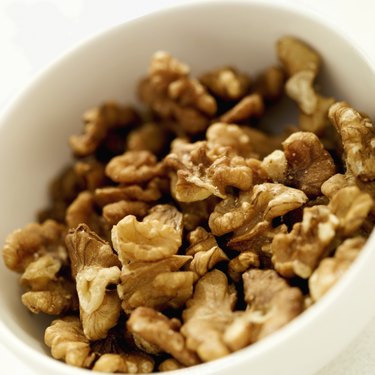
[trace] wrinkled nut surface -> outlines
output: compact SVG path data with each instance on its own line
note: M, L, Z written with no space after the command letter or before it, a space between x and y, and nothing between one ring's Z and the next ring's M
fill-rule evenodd
M200 82L206 87L207 87L212 94L225 100L237 100L243 97L247 92L249 88L250 83L250 79L247 75L240 72L232 67L222 67L205 74L200 77Z
M187 307L183 312L183 317L184 323L181 328L181 332L186 338L186 342L187 348L197 353L201 360L206 361L210 361L225 356L231 352L223 341L223 334L227 325L231 323L234 315L233 311L236 300L236 294L234 290L229 287L225 274L218 270L213 270L205 275L197 282L192 299L188 300L186 305Z
M118 293L122 302L122 307L125 312L129 313L136 308L142 306L151 307L160 310L169 306L176 308L182 306L188 298L192 295L193 289L194 276L193 272L183 272L178 270L192 258L191 256L183 256L175 255L153 262L131 262L122 267L121 282L117 288Z
M364 181L371 181L375 179L375 129L370 119L362 115L345 102L338 102L331 106L329 113L329 117L331 121L340 135L345 155L345 161L348 168L354 175Z
M336 173L336 168L333 160L329 153L324 148L318 137L312 133L308 132L296 132L287 138L283 143L284 153L288 163L287 178L287 184L304 191L309 196L316 196L321 194L321 185L329 178Z
M311 296L314 301L316 301L323 297L337 282L343 275L359 254L361 249L365 243L365 239L361 237L355 237L346 240L338 247L333 257L328 257L322 260L318 267L313 273L309 279L309 287Z
M120 276L121 272L119 267L120 263L117 257L113 252L111 247L95 233L91 231L85 224L80 224L76 229L71 229L66 237L66 242L71 263L72 274L76 281L76 285L80 306L80 315L85 335L92 340L97 340L105 337L109 329L116 325L118 319L120 314L121 302L116 292L110 291L106 288L110 285L116 285L120 280Z
M286 277L291 277L297 275L303 278L308 278L316 267L336 235L336 231L339 225L339 219L331 211L327 206L319 205L311 207L304 208L303 219L302 223L296 223L290 233L276 235L271 246L272 250L272 261L277 272Z
M139 307L132 312L128 321L127 322L127 326L129 330L133 335L138 336L152 344L162 349L162 351L170 354L183 365L190 366L199 363L197 356L190 350L186 346L185 337L176 329L179 329L180 323L174 319L169 319L161 313L150 308L143 307Z
M2 254L6 267L20 274L21 302L33 313L60 315L45 331L45 342L54 357L71 365L101 372L145 373L176 370L220 358L254 343L278 330L321 299L341 278L355 260L373 230L375 221L375 132L371 120L344 102L338 102L320 89L316 80L322 63L319 55L311 46L293 36L284 36L277 41L276 52L281 64L264 68L252 81L246 73L228 65L214 69L196 79L190 75L190 68L165 51L153 54L147 74L138 85L139 99L147 106L141 114L129 106L108 102L84 113L83 133L69 138L73 159L53 180L49 189L50 205L38 214L38 221L13 232L6 239ZM291 98L297 105L298 124L283 124L282 107Z
M108 102L97 108L94 108L85 112L83 117L84 125L85 123L83 135L72 135L69 139L70 146L75 155L80 157L87 156L94 153L106 137L109 131L114 128L128 127L137 122L138 116L132 108L127 106L123 107L113 102Z
M182 242L182 215L174 206L168 205L156 205L150 212L150 214L145 217L142 222L138 222L134 215L127 215L116 225L112 228L112 239L113 245L118 254L123 265L130 261L154 261L164 259L176 254Z
M67 316L53 321L51 325L46 329L44 339L46 345L50 347L52 356L57 359L63 359L68 364L78 367L84 367L89 368L94 360L94 356L90 352L90 346L89 341L84 334L81 323L78 317L72 316Z
M23 229L18 229L9 234L6 238L2 253L5 264L10 269L19 273L24 272L28 264L44 254L51 253L55 254L63 260L67 260L67 254L64 242L65 227L52 220L46 220L43 224L33 223L26 225Z

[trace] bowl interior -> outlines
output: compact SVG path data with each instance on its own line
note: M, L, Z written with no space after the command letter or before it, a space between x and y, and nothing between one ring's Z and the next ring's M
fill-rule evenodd
M316 17L291 8L259 3L227 1L197 4L171 9L116 27L86 42L60 59L36 79L11 106L1 119L0 128L0 168L2 179L0 201L1 211L0 242L2 243L9 232L33 220L35 212L46 204L47 183L71 157L67 144L68 135L81 132L81 116L83 111L108 99L134 103L136 83L145 73L151 56L156 50L166 50L191 66L193 75L223 64L231 64L251 74L277 62L275 54L275 41L284 34L295 35L309 43L320 52L324 60L324 68L320 78L322 92L345 100L371 116L375 116L375 109L372 98L375 93L375 74L364 57L344 38ZM42 341L43 329L49 319L33 316L21 304L17 276L8 271L1 261L0 268L0 283L8 287L0 289L1 322L23 342L40 352L46 352Z

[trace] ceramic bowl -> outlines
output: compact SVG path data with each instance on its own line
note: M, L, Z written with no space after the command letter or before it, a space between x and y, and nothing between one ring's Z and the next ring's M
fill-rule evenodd
M256 72L276 61L274 46L277 39L286 34L298 36L316 48L323 56L324 66L320 81L322 91L349 102L355 107L375 118L373 99L375 95L375 78L374 69L363 54L334 27L318 16L300 7L260 1L211 1L190 4L161 11L115 27L92 38L70 51L40 74L14 101L2 116L0 122L0 173L1 177L0 212L0 242L4 241L7 233L33 220L35 212L47 203L46 187L49 180L71 158L66 138L71 134L80 132L83 111L107 99L114 99L124 102L134 102L136 83L146 70L152 53L160 49L168 51L190 65L194 74L225 64L231 64L249 73ZM180 370L179 375L223 375L312 374L340 352L363 328L375 312L375 299L369 296L369 286L375 285L375 237L373 233L358 258L342 280L319 302L278 332L251 346L222 359L185 370ZM87 374L87 370L73 368L52 358L43 342L43 332L48 320L31 314L21 304L18 277L0 264L0 340L23 361L40 374L79 375Z

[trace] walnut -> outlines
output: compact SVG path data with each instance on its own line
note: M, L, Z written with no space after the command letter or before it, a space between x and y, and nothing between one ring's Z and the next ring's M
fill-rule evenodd
M50 254L47 254L42 256L28 265L20 280L22 285L29 290L21 296L22 302L28 309L34 313L42 312L48 314L57 315L70 310L75 310L78 306L74 283L58 274L63 265L62 261L58 258Z
M346 239L337 249L334 256L323 259L318 266L309 279L309 287L311 296L314 302L323 297L327 292L342 276L351 265L358 255L366 240L362 237L353 237L355 238Z
M5 265L11 270L20 273L24 272L28 265L39 257L45 254L52 253L65 262L67 258L67 253L64 243L65 227L52 220L46 220L43 224L33 223L26 225L24 228L15 230L7 236L2 252Z
M186 304L187 308L183 312L183 317L184 323L181 328L181 332L186 338L186 344L188 349L195 351L200 358L204 362L216 359L225 356L231 352L223 341L223 335L226 328L233 320L234 316L233 311L236 300L236 294L234 289L228 286L226 275L218 270L212 270L197 281L192 299L188 300Z
M250 137L246 133L242 128L238 126L233 124L219 123L215 123L210 125L206 132L207 143L209 148L213 149L216 147L230 147L233 152L237 155L241 156L245 158L257 156L252 150L252 145Z
M74 166L74 170L78 177L82 180L86 190L93 191L97 188L103 186L108 182L105 173L105 168L104 164L100 162L93 158L88 158L84 160L77 161Z
M151 107L154 112L162 118L166 120L176 120L184 130L185 132L193 134L201 132L208 126L210 118L216 113L217 107L215 100L197 80L189 78L189 68L167 53L159 51L153 55L149 71L148 77L141 82L139 89L139 94L142 101Z
M256 80L254 87L254 91L258 93L268 102L272 102L278 99L282 96L284 90L285 72L281 67L277 66L271 66L263 71Z
M210 216L209 225L214 235L221 235L232 231L236 231L235 236L237 241L242 241L252 237L251 232L259 225L263 226L265 222L270 223L273 219L299 207L307 201L307 197L302 191L287 187L281 184L267 183L255 185L252 191L240 194L238 198L231 197L221 202L216 206L214 211Z
M329 153L324 148L319 139L315 134L307 132L295 132L283 142L284 151L288 164L288 184L303 191L309 196L315 196L320 195L321 189L321 185L330 177L335 174L336 168L333 160Z
M153 372L154 367L154 362L151 358L144 355L138 354L130 354L122 353L120 354L108 353L101 356L95 363L92 369L94 371L110 373L144 374Z
M126 149L129 151L140 151L145 150L157 155L161 154L168 146L169 137L169 133L165 127L160 124L152 122L147 122L139 128L131 131L127 137L127 145Z
M189 203L179 202L179 206L181 211L183 215L183 225L186 230L194 230L197 226L204 225L207 223L209 216L217 203L217 197L212 196L204 200Z
M90 353L90 346L89 341L84 334L81 323L78 317L72 316L67 316L53 321L50 326L46 329L44 339L46 345L50 347L52 356L57 359L63 359L67 364L78 367L90 368L94 360L94 355Z
M336 215L339 220L339 226L338 231L343 237L348 237L361 227L368 215L374 203L374 202L370 195L361 191L357 186L347 186L337 191L333 196L328 206L331 209L332 213Z
M205 199L212 195L222 198L226 198L226 188L230 186L235 187L241 190L248 190L252 185L252 170L250 165L244 158L234 155L229 148L223 147L218 150L221 154L212 154L207 142L197 142L192 144L181 141L173 143L172 153L167 156L165 162L168 167L178 175L175 181L172 179L173 188L176 200L183 202L191 202Z
M341 189L343 188L351 185L343 174L337 173L325 181L321 186L321 191L324 195L330 199Z
M127 151L122 155L112 158L106 166L106 173L113 181L125 184L135 184L149 181L154 178L163 174L163 165L159 163L154 155L148 151Z
M189 256L183 256L176 255L153 262L132 262L123 266L121 277L121 282L118 286L117 290L122 302L122 307L127 314L139 306L151 307L160 310L167 307L177 308L182 306L188 298L192 295L194 276L193 272L187 272L177 271L193 257Z
M139 185L117 186L108 186L96 189L94 193L95 201L98 205L103 206L123 200L150 202L156 201L161 198L162 192L161 193L162 184L160 178L155 178L150 181L143 187Z
M66 242L71 262L72 274L76 281L76 285L80 306L80 316L82 321L84 334L91 340L96 340L105 337L109 329L116 325L118 319L120 314L120 301L116 291L107 290L108 285L116 285L119 281L121 272L119 266L119 261L109 245L93 232L84 224L80 224L76 229L71 229L66 237Z
M184 368L186 367L184 366L174 359L173 358L169 358L160 363L160 364L158 368L159 371L162 372L172 371Z
M114 226L112 230L112 239L113 245L118 254L123 265L131 261L154 261L166 258L176 254L182 242L182 214L174 207L170 205L156 205L151 209L149 214L144 218L142 222L138 222L134 215L127 215Z
M264 105L262 97L259 94L255 93L250 95L246 96L239 101L236 105L226 112L220 117L220 121L224 123L234 123L243 122L252 118L257 118L263 115L264 111Z
M89 226L91 230L105 236L105 231L103 219L100 216L97 211L95 203L94 194L88 191L83 191L77 196L75 200L71 203L66 212L66 221L68 228L75 228L79 225L83 223Z
M108 133L111 129L116 128L129 127L138 121L138 116L134 110L130 107L126 106L123 107L113 102L107 102L100 106L92 109L85 112L83 118L84 124L84 133L81 135L72 135L69 139L69 143L75 155L80 157L89 155L95 152L107 136Z
M354 175L363 181L370 181L375 180L375 129L370 119L362 115L345 102L337 102L329 109L329 117L332 123L340 135L344 151L344 156L347 167Z
M186 347L185 339L179 331L181 323L175 318L169 319L164 315L150 308L144 307L137 307L131 314L127 323L128 330L133 334L135 338L139 338L161 349L162 351L170 354L183 365L190 366L200 362L194 353Z
M298 288L289 286L284 279L277 275L274 270L260 270L254 269L243 274L244 289L245 299L248 304L248 309L242 314L235 318L231 325L228 326L225 332L224 339L227 345L233 350L237 350L247 345L262 339L282 327L288 323L303 311L304 301L302 293Z
M108 204L103 207L103 216L106 222L110 225L115 225L123 218L128 215L133 215L139 218L144 217L147 213L150 207L147 203L140 201L130 201L123 200Z
M321 205L317 205L312 207L306 207L303 212L303 222L294 224L292 231L287 234L280 234L276 235L272 242L271 249L273 254L272 261L275 267L276 271L285 277L290 277L297 275L303 278L308 278L317 266L320 260L325 254L329 250L329 246L335 237L337 229L339 225L339 220L331 211L329 207Z
M204 74L200 78L201 83L208 88L211 93L220 98L224 100L237 100L245 96L249 88L250 79L247 75L236 70L234 67L225 66Z
M321 64L321 60L319 55L312 48L302 41L290 36L285 36L278 40L276 47L278 56L282 63L289 77L301 71L305 71L308 70L313 72L313 73L317 74Z
M200 277L207 273L211 269L218 263L223 261L227 261L229 260L224 251L219 247L215 238L212 234L208 232L202 227L197 227L195 230L189 233L188 238L190 245L186 250L186 255L192 255L193 258L189 266L189 269Z
M299 118L299 128L303 131L309 131L318 135L322 135L326 129L329 122L328 115L329 109L335 101L335 99L331 97L325 97L316 93L316 106L312 114L307 114L301 111Z
M250 268L254 267L259 269L260 263L259 255L250 250L242 252L236 257L230 260L228 264L228 273L232 280L236 282L240 281L242 274Z
M274 182L281 183L285 183L286 181L288 168L288 164L287 160L283 151L279 150L276 150L264 158L261 165L268 175L270 179Z

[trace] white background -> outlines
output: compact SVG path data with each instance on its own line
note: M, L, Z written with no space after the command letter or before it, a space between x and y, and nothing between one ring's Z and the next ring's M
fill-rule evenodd
M35 74L73 45L87 37L111 26L156 10L188 1L178 0L136 0L132 1L126 0L0 0L0 112L10 99L20 91ZM375 65L375 2L371 0L299 0L298 5L302 4L337 24L353 41L363 49ZM316 375L375 375L375 316L374 319L351 345L346 350ZM26 375L36 375L27 366L0 344L0 374L19 373ZM369 287L369 298L374 298Z

